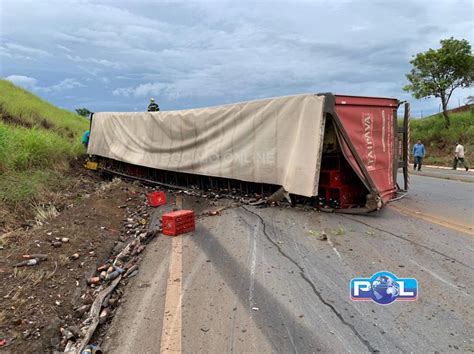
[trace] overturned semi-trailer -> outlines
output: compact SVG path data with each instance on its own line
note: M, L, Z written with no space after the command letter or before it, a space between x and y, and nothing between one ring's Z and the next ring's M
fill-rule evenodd
M280 187L297 198L302 197L334 209L366 212L379 209L395 197L398 190L396 173L401 166L404 172L404 191L407 187L408 105L406 103L403 127L398 127L397 112L400 103L397 99L320 94L304 94L251 101L206 108L164 112L94 113L91 118L91 129L88 153L99 162L99 169L161 184L186 187L194 184L203 189L216 189L229 192L244 189L246 193L270 194Z

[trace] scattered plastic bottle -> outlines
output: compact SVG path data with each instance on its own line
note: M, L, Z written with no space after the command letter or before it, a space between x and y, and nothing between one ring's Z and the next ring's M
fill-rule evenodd
M100 277L93 277L91 278L87 281L89 285L98 284L100 281Z
M129 277L131 273L132 273L136 270L138 269L138 265L136 264L132 266L126 271L126 272L124 276L125 278Z
M40 262L41 261L37 258L32 258L34 259L29 259L25 261L20 262L15 265L15 267L30 266L38 265Z
M103 308L99 316L99 323L101 324L105 323L105 322L107 319L109 315L109 310L107 308Z
M117 278L122 272L121 272L117 270L116 270L112 272L108 274L107 273L105 280L112 280Z
M104 353L102 351L98 346L94 345L87 345L81 353L82 354L100 354Z
M22 258L28 259L32 259L36 258L40 260L46 260L48 259L48 255L46 254L27 254L22 256L24 257Z
M60 331L64 338L66 338L68 340L76 337L75 336L70 330L64 328L60 328Z

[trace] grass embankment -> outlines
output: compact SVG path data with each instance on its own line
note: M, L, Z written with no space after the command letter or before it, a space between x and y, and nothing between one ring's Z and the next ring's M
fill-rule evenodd
M73 113L56 107L25 90L20 88L5 80L0 80L0 203L9 208L16 207L32 201L44 202L43 194L65 186L68 182L64 175L70 161L75 157L84 152L80 139L81 134L88 128L88 120Z
M427 154L424 160L425 164L451 167L453 162L454 144L457 141L461 141L465 148L465 154L466 158L472 167L474 167L474 110L466 112L450 114L451 122L451 127L445 128L444 119L441 114L428 117L421 119L411 119L411 148L418 138L422 141L426 148Z

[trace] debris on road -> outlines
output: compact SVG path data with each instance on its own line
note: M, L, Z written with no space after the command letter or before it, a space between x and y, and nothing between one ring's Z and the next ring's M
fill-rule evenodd
M126 278L130 277L132 273L134 273L137 269L138 271L138 266L139 265L135 264L133 265L128 269L124 275L124 278Z
M76 260L80 258L80 257L79 253L75 253L71 255L70 258L72 260Z
M2 285L2 300L0 304L0 338L7 340L0 350L7 347L13 352L56 352L73 349L84 336L92 321L89 317L91 305L101 291L119 278L115 272L124 274L131 267L139 263L145 245L159 233L159 229L149 231L147 225L151 209L146 202L147 188L137 184L113 181L108 183L96 177L80 174L74 187L64 191L55 200L59 215L33 227L29 223L1 235L1 249L3 260L0 271L0 281ZM109 312L106 323L112 318L120 301L122 291L117 289L106 304ZM122 251L125 246L134 241L133 247L129 247L130 253L135 250L135 255L128 254L122 261L114 263L116 255ZM105 273L113 265L123 270L112 267L108 277L100 278L97 267L105 264ZM61 333L60 328L66 329L74 334L74 339ZM117 252L111 252L117 244ZM139 268L135 266L130 275ZM125 224L133 224L128 229ZM75 332L72 327L80 328ZM17 338L14 342L9 338Z
M23 255L23 258L28 259L34 259L34 258L38 259L42 261L44 261L48 259L48 255L46 254L27 254Z
M290 194L282 187L280 187L277 191L272 194L267 200L267 203L271 204L272 203L281 202L279 201L286 200L291 206L292 202L290 196Z
M97 354L102 353L101 349L98 346L94 345L87 345L81 353L82 354Z
M80 306L80 307L75 309L76 315L77 313L80 317L81 316L85 313L90 309L90 305L85 304L85 305Z
M63 243L59 241L54 241L51 243L53 247L57 248L61 247Z
M87 321L90 325L85 335L78 348L78 352L82 352L82 351L86 346L92 337L96 329L99 324L100 318L100 311L104 300L115 288L121 280L121 275L116 279L109 286L101 291L96 298L92 306L90 311L90 315Z
M32 258L34 259L29 259L25 261L20 262L14 265L14 267L32 266L37 265L41 262L40 261L38 258Z
M89 279L87 283L90 285L94 285L99 283L101 279L99 278L101 277L93 277Z
M109 309L105 307L104 307L100 313L99 318L99 324L104 324L107 319L109 315Z
M322 231L319 236L318 239L322 241L324 241L328 240L328 235L323 231Z
M137 275L138 273L138 269L130 273L127 277L127 278L131 278Z
M328 240L328 236L325 231L317 232L318 231L309 230L309 233L313 236L317 237L319 241L324 241Z
M340 227L339 227L331 231L332 234L335 235L340 236L345 234L345 230L342 226Z
M5 338L0 338L0 348L5 348L9 346L11 344L12 344L15 339L15 337L9 339Z
M139 256L145 248L147 243L161 231L160 229L152 229L146 230L148 213L145 205L130 213L124 220L123 230L125 234L129 235L133 238L129 243L119 242L114 249L112 255L108 260L97 267L94 275L88 281L90 288L81 298L86 299L94 298L92 305L85 304L75 309L75 313L80 317L87 315L86 319L82 321L82 332L76 339L82 338L81 342L63 337L63 343L67 342L65 347L70 350L75 350L80 353L88 344L99 325L105 324L113 315L115 307L119 304L118 299L121 295L120 291L116 289L121 281L135 276L138 272L138 264L140 260Z
M121 274L125 271L124 270L118 267L115 267L115 270L111 272L108 273L105 278L106 281L112 280L116 278Z
M74 339L75 337L75 336L72 331L69 330L64 328L60 328L60 331L64 339L65 338L67 340Z

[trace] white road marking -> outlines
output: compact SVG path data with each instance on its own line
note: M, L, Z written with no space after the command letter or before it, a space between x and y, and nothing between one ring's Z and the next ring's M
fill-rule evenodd
M340 259L342 260L342 258L340 254L330 239L328 235L328 237L327 240L329 244L332 248L333 250L339 258Z
M168 269L168 265L163 261L156 270L156 272L152 279L152 286L150 291L144 291L143 295L135 309L135 316L128 319L134 322L140 322L141 326L131 326L127 338L123 343L123 347L117 352L122 353L131 353L135 348L139 347L143 332L146 329L147 321L142 321L142 316L149 311L149 305L152 301L152 297L159 296L157 283L166 277L166 272ZM142 278L143 280L143 273Z
M411 259L410 258L410 262L416 265L425 271L438 280L442 282L451 287L457 291L467 296L467 297L474 298L473 296L467 293L462 290L457 286L446 280L434 272L419 264L415 261Z
M166 296L164 310L162 332L160 350L161 353L173 353L182 352L182 266L182 236L177 236L172 238L172 249L170 257L169 274L167 285Z
M257 244L257 235L259 228L259 223L253 232L252 239L251 259L250 266L250 276L249 297L249 302L250 308L254 306L254 299L255 277L256 264Z

